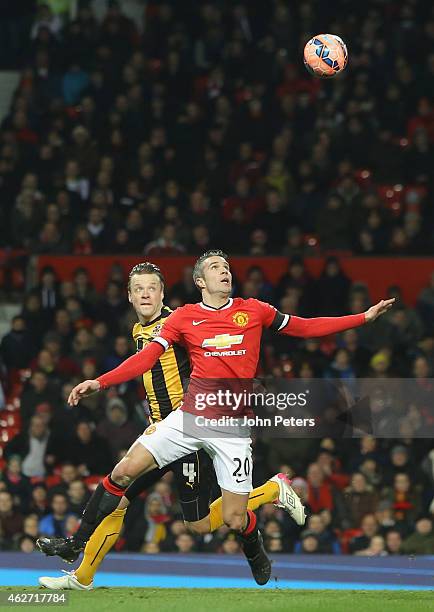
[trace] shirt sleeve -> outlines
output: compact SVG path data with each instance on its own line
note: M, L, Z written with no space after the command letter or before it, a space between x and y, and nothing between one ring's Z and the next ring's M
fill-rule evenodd
M124 361L116 368L108 372L97 378L100 384L100 388L103 389L113 385L118 385L137 377L152 368L164 352L164 350L160 343L151 342L142 350Z
M272 329L274 331L281 331L285 327L286 327L290 319L290 315L281 313L273 306L268 303L259 300L255 300L258 311L260 314L263 326L264 327Z
M153 342L159 343L166 351L172 344L181 342L181 325L183 317L183 311L181 307L170 314L168 318L166 319L158 336L153 339Z
M291 316L287 324L279 329L280 333L291 336L306 338L310 338L326 336L332 334L341 332L364 325L366 323L365 312L359 314L342 316L338 317L328 317L306 318Z

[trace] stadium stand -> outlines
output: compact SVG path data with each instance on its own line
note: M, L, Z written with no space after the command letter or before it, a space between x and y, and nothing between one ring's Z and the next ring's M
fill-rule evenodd
M63 11L54 14L49 3L14 0L0 21L1 67L21 70L20 82L0 129L0 289L5 297L22 305L0 342L0 550L32 551L39 534L72 534L91 490L146 425L146 404L140 383L134 382L87 399L71 410L65 401L73 385L119 363L134 350L130 331L134 319L125 296L126 277L118 266L111 270L102 293L95 290L85 266L63 280L50 265L40 268L36 281L29 272L32 256L133 254L145 259L199 254L216 244L234 255L288 257L288 271L277 283L269 282L266 259L236 282L237 295L262 298L286 311L305 316L359 312L370 303L369 289L347 277L340 264L341 255L431 256L433 252L434 14L431 1L351 3L336 0L325 3L240 2L149 1L139 23L122 13L122 3L110 1L101 21L96 18L92 2L65 3ZM296 476L294 486L312 513L301 533L284 512L268 504L258 512L269 552L381 555L434 553L434 446L422 433L433 428L434 416L429 406L416 407L399 425L399 440L362 437L357 442L331 439L255 441L255 482L259 483L281 469ZM389 295L398 297L397 307L376 325L375 333L350 331L332 339L298 341L264 336L261 374L292 378L413 377L417 384L431 392L434 357L434 277L411 306L401 297L406 285L389 287ZM131 504L117 550L238 553L238 543L225 527L205 539L186 533L169 475L148 495ZM300 61L302 46L321 24L331 26L350 42L350 65L344 77L333 81L313 80ZM173 307L197 298L187 267L183 278L170 288L167 304ZM311 276L303 259L313 254L326 257L321 275ZM329 14L340 15L331 24Z

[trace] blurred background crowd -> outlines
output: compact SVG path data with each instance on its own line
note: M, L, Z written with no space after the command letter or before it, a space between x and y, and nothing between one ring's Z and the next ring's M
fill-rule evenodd
M245 279L236 280L235 295L263 299L290 313L308 316L363 312L370 303L369 289L345 277L335 253L415 255L433 253L434 17L432 2L373 0L357 4L342 0L290 2L186 2L146 2L138 21L124 15L122 3L109 1L101 15L93 2L78 2L71 18L69 1L7 3L0 27L1 66L22 71L10 111L0 127L0 245L33 254L141 254L148 259L160 255L197 254L217 245L232 254L288 256L288 271L275 286L267 280L267 267L252 266ZM65 401L73 385L116 366L134 351L130 333L135 317L128 304L123 270L114 265L103 294L96 293L85 267L77 269L69 280L60 281L51 267L43 269L36 285L21 294L23 307L0 342L0 419L3 453L0 483L0 550L32 551L38 534L71 535L98 477L106 474L145 426L147 407L140 382L130 382L70 409ZM282 511L267 505L258 512L268 550L278 552L378 555L434 553L434 453L432 441L421 436L434 428L431 398L434 361L434 276L412 309L403 301L400 286L390 286L388 294L397 298L397 306L373 327L350 331L331 339L305 341L264 335L259 374L293 378L413 377L428 399L395 422L397 439L321 440L255 440L256 485L280 470L295 475L294 485L311 512L305 529L299 531ZM117 550L238 553L237 540L225 529L200 539L185 532L170 474L148 494L132 503ZM338 32L349 45L350 65L344 77L329 82L311 79L300 60L304 42L317 31ZM169 290L166 303L173 307L199 299L187 267L183 279ZM329 254L320 278L310 278L302 257L314 253ZM395 419L392 405L384 405L384 419Z
M12 16L2 15L2 28L13 31L28 22L27 37L19 36L19 50L1 53L3 62L12 55L22 68L20 83L0 132L0 185L1 207L0 241L38 253L135 253L158 254L199 253L216 242L233 254L302 254L310 248L347 250L362 254L406 254L431 252L434 245L432 227L432 179L434 128L434 19L432 2L421 0L400 1L374 0L354 5L346 0L326 2L202 2L146 2L141 24L123 15L121 3L110 1L102 21L97 22L89 2L79 2L76 17L67 23L52 10L67 7L68 2L39 3L36 14L27 0L7 6ZM301 62L303 44L319 29L339 32L350 46L350 63L344 77L327 82L311 78ZM13 17L16 11L30 12L29 19Z

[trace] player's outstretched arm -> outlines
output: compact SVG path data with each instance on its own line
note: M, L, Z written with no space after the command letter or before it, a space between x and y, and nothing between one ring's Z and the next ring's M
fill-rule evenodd
M327 317L305 318L294 316L290 317L288 323L285 327L279 329L280 333L292 336L308 338L325 336L336 333L342 332L352 328L358 327L375 320L391 308L395 300L396 299L382 300L363 313L338 317Z
M371 322L376 320L380 316L392 308L394 301L395 303L395 298L386 300L382 300L375 305L371 307L365 312L365 316L366 322Z
M101 390L113 385L118 385L137 377L153 367L164 351L164 347L159 343L155 342L151 342L143 350L128 358L116 368L106 373L94 380L88 380L78 384L71 392L67 402L71 405L77 405L81 398L88 396Z
M78 404L81 398L97 393L100 389L100 382L96 379L90 379L92 380L87 380L80 383L73 388L68 398L68 405L74 406Z

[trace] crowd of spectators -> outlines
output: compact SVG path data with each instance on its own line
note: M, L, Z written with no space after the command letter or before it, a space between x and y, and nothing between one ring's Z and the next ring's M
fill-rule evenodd
M390 1L372 0L349 7L346 0L326 2L219 2L147 2L140 25L122 14L122 3L110 1L103 21L96 21L91 2L78 2L78 12L70 22L41 2L29 28L27 46L22 43L21 78L8 116L2 122L0 132L1 243L40 253L132 253L160 254L197 253L217 244L233 254L302 254L311 248L353 251L362 254L406 254L431 252L434 244L432 228L432 177L434 129L434 17L432 3L427 0ZM312 78L303 67L301 51L305 42L317 31L335 31L348 42L350 61L344 75L331 81Z
M259 373L263 378L338 379L350 380L366 377L391 385L392 398L371 396L378 438L366 436L361 439L256 439L254 481L259 484L279 470L296 476L294 485L309 509L308 527L301 532L282 511L268 505L258 512L270 552L385 554L434 552L434 467L432 397L432 374L434 363L432 285L422 291L417 308L408 308L402 301L398 287L390 287L389 294L397 297L397 307L373 326L345 332L333 338L298 340L265 333ZM122 270L115 264L103 295L95 292L85 269L77 269L71 279L59 283L52 268L42 269L39 285L25 295L23 311L12 320L10 331L0 341L0 360L3 365L4 398L0 419L3 431L3 469L0 481L0 547L6 549L33 550L36 533L65 535L73 533L93 485L112 467L147 424L148 409L141 382L136 380L80 401L79 407L68 407L66 400L73 385L114 367L135 351L130 332L136 317L128 303ZM360 312L370 304L366 288L347 280L335 258L328 259L320 279L309 278L300 259L294 258L277 287L269 284L263 270L253 266L243 283L235 280L235 294L266 299L288 313L341 315L343 311ZM239 550L237 541L223 527L215 535L199 539L185 532L170 474L148 494L131 505L118 549L146 551L195 550L235 553ZM166 303L172 307L197 299L189 267L182 280L168 289ZM395 385L397 377L411 377L413 404L401 412Z
M28 43L17 57L23 73L10 112L0 128L0 244L38 254L143 253L147 259L157 255L196 254L218 244L233 254L282 254L289 257L288 271L275 287L267 280L267 268L252 267L244 279L235 279L236 295L266 300L286 312L307 316L363 312L371 302L367 288L348 280L335 257L329 257L319 279L310 278L302 259L311 249L400 254L431 253L434 244L431 232L434 68L432 4L419 0L399 3L375 0L359 5L340 0L326 2L211 2L201 3L147 2L142 28L122 14L121 4L111 2L102 23L93 18L92 3L80 2L77 16L69 21L41 3L36 16L30 13L17 25L28 28ZM306 528L299 530L282 511L269 504L258 511L268 550L278 552L376 555L434 553L434 452L431 440L423 436L433 428L431 378L434 366L434 276L412 309L403 302L400 287L389 287L389 296L397 298L396 307L372 327L349 331L334 338L304 341L264 335L259 374L291 378L391 379L411 376L426 400L400 415L390 403L377 401L378 417L394 421L395 439L365 436L357 440L317 439L255 440L255 484L282 470L295 476L294 486L310 510ZM135 317L128 304L122 268L114 265L103 294L96 293L85 268L77 269L70 279L60 282L52 268L43 269L37 285L23 295L23 307L0 342L0 421L3 450L0 484L0 549L32 552L38 534L71 535L99 475L105 475L146 425L147 404L138 380L84 400L73 410L65 402L74 383L114 367L134 351L130 333ZM143 551L217 551L230 555L239 552L237 540L224 528L202 539L186 533L170 473L148 494L132 503L117 549ZM350 65L344 77L327 82L311 79L299 60L302 47L309 36L320 30L339 32L349 45ZM188 267L181 281L169 289L166 302L171 308L198 299ZM18 23L11 7L10 24Z

